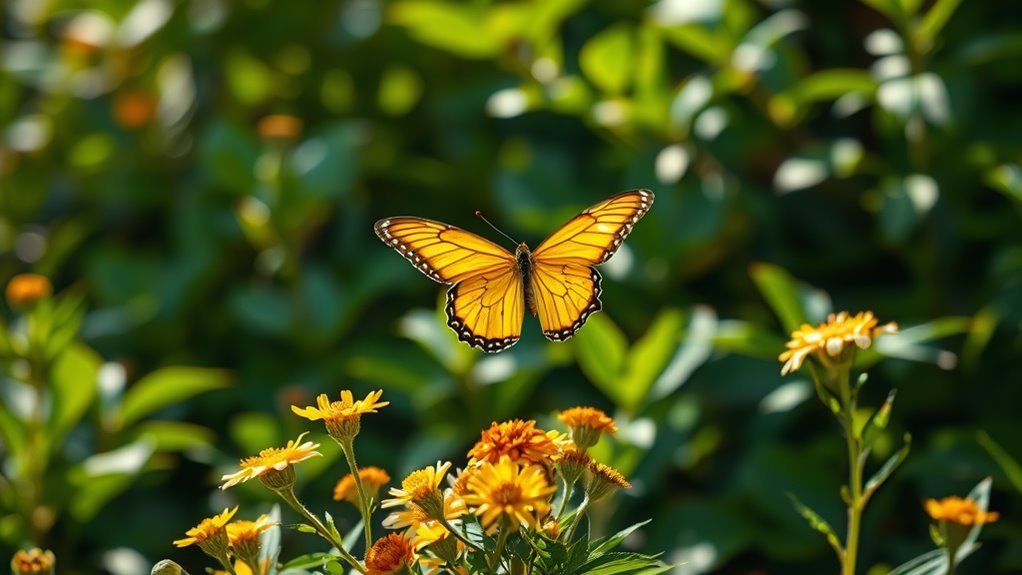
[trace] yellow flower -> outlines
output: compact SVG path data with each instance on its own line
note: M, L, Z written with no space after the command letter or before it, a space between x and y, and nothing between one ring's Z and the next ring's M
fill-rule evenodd
M31 575L47 573L52 573L55 563L55 556L51 551L34 548L28 551L20 550L16 551L11 560L11 569L13 574L18 575Z
M255 521L242 520L229 523L227 527L227 533L230 546L238 557L255 569L259 564L260 544L260 537L262 533L277 523L270 520L268 516L264 514Z
M422 511L427 518L438 519L444 515L446 504L445 497L439 486L452 463L438 461L435 467L427 467L411 473L402 482L401 488L392 488L388 491L393 498L382 501L381 507L386 508L404 505L410 509L415 507Z
M614 421L601 410L591 407L580 406L564 410L556 415L559 420L571 428L571 438L579 449L585 450L597 443L602 433L614 434L618 431Z
M225 556L229 545L226 525L238 510L237 505L232 509L225 508L223 512L212 517L203 519L198 525L186 531L187 538L173 541L173 544L179 548L196 544L208 555L219 558Z
M892 322L879 327L877 319L870 310L851 316L846 312L829 315L827 321L815 327L805 324L792 333L791 339L786 345L788 349L779 356L780 361L785 362L781 371L782 375L798 370L806 358L813 353L818 353L821 359L833 358L839 356L848 344L853 343L860 348L865 349L869 347L874 339L880 335L898 332L898 325Z
M371 498L375 498L380 488L384 485L390 482L391 478L386 471L378 467L369 466L359 469L359 476L367 492L367 496ZM334 489L333 498L335 501L346 500L357 506L359 505L357 488L353 474L349 473L338 481Z
M593 501L601 499L619 488L627 489L632 486L618 471L604 464L590 459L588 466L588 471L585 489L591 501Z
M1000 513L989 511L981 511L974 500L952 496L940 500L930 499L926 500L925 507L928 514L936 521L947 521L967 526L985 524L997 521Z
M409 573L408 566L412 563L414 551L410 540L402 534L392 533L375 541L366 554L365 563L367 570L367 575L396 575L400 573Z
M268 448L263 450L257 455L241 460L239 472L222 476L222 490L254 478L258 478L271 489L280 489L293 485L295 478L293 465L312 457L321 455L316 449L321 445L317 443L307 442L299 444L306 433L302 433L296 440L289 440L287 445L282 448Z
M412 503L407 503L404 508L393 511L384 519L383 526L389 529L407 528L407 534L410 538L414 536L420 524L427 523L437 518L427 514L419 505ZM449 521L460 517L466 513L466 508L463 500L454 494L453 490L448 489L443 492L443 517ZM395 505L382 505L387 508Z
M538 529L540 518L547 516L550 510L549 497L556 491L556 487L549 484L544 467L527 463L519 464L504 455L496 465L489 462L482 463L477 472L472 474L469 479L469 492L464 496L465 502L480 518L481 525L491 534L498 526L498 519L504 518L508 521L509 529L517 530L522 523Z
M372 391L362 400L355 400L351 392L345 389L341 393L341 400L331 402L326 394L320 394L317 398L317 406L301 408L293 405L291 410L296 414L312 421L323 420L329 434L340 442L349 441L360 432L360 423L361 415L365 413L376 413L378 408L389 405L389 402L379 402L383 390Z
M15 276L10 280L6 287L6 298L8 303L11 307L15 307L48 297L52 294L52 286L48 278L38 274L28 273L24 273Z
M565 442L563 434L555 431L545 432L535 427L536 422L532 420L526 421L517 419L501 423L492 423L490 428L481 432L481 438L468 453L470 458L469 465L475 465L482 462L498 463L504 455L516 462L522 461L545 464L559 451L559 445Z

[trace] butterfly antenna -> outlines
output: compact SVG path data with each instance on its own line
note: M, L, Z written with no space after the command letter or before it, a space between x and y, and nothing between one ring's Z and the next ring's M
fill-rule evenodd
M475 210L475 215L490 226L492 228L499 233L516 245L519 243L497 227L484 216L480 210Z

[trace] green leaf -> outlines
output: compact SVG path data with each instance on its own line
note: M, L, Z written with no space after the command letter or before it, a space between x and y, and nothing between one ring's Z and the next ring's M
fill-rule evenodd
M663 27L664 34L669 42L698 59L710 64L724 66L729 64L733 43L724 31L714 31L695 22L678 26Z
M620 531L613 535L592 542L592 548L590 551L590 557L601 555L609 551L615 547L636 530L650 523L653 520L647 520L632 525Z
M574 349L581 369L592 382L617 405L626 404L628 391L623 389L618 383L618 378L622 373L628 345L626 337L606 314L596 314L589 318L585 327L574 336Z
M304 570L318 568L322 567L326 562L337 558L329 553L319 552L314 552L295 557L282 565L281 570L303 569Z
M904 329L895 334L883 335L875 339L870 349L857 351L855 364L856 368L865 369L876 363L885 356L920 362L932 363L943 369L953 369L957 364L957 356L952 352L931 347L922 344L935 340L968 332L972 321L970 317L945 317Z
M911 444L911 438L910 434L905 434L903 447L888 459L884 464L866 483L864 487L864 494L867 498L886 481L889 477L905 459L909 452Z
M157 451L180 451L201 448L212 448L216 442L215 434L208 428L191 423L176 421L144 421L131 428L138 439L144 438L152 442L155 446Z
M925 553L913 559L890 571L888 575L946 575L948 565L947 554L944 549L937 549Z
M140 380L126 392L121 409L121 425L126 427L138 420L160 409L208 391L229 387L231 380L231 373L225 370L191 367L176 366L158 369Z
M630 84L634 65L635 33L630 25L622 23L610 27L593 36L583 46L579 55L579 65L584 73L598 88L611 95L620 95Z
M788 272L776 265L765 263L756 263L751 266L750 274L762 294L781 321L786 332L792 332L808 321L808 314L803 305L796 281Z
M981 512L986 512L989 506L990 492L992 485L992 477L987 477L978 483L970 492L966 498L975 501L977 506ZM977 549L980 547L976 542L983 528L983 524L979 523L972 528L964 541L963 541L954 557L954 564L958 564Z
M878 86L877 81L869 71L855 68L833 68L813 73L800 79L790 88L774 96L769 103L770 116L781 125L793 125L804 116L811 104L823 101L835 100L846 95L856 93L866 95L872 98Z
M51 441L53 446L60 446L65 436L80 420L96 397L98 383L97 378L102 360L96 352L83 344L77 343L67 348L57 358L52 370L50 383L52 393L53 409L49 423Z
M917 38L924 50L928 51L932 44L934 39L938 36L953 14L961 2L961 0L937 0L933 5L931 9L927 12L916 30Z
M991 456L1000 467L1014 487L1022 494L1022 465L1010 455L984 431L979 431L976 436L979 443Z
M387 19L393 24L406 27L414 38L423 44L447 51L465 58L486 59L497 55L508 39L519 33L527 21L523 7L494 7L484 8L479 5L433 0L407 0L393 3L387 12Z
M836 551L840 557L843 553L841 544L832 527L822 517L809 507L803 503L793 493L787 493L789 498L796 511L806 520L811 528L823 534L832 548Z
M862 436L863 445L868 449L881 431L886 428L889 421L890 413L896 393L896 389L892 389L889 393L885 401L871 416L864 426Z
M777 335L775 331L768 330L755 323L738 320L722 320L717 323L717 327L712 342L719 349L766 360L776 360L780 352L784 349L786 340Z

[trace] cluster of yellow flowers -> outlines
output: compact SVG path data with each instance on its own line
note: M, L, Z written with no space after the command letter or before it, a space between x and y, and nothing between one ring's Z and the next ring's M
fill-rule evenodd
M297 510L319 534L332 543L352 568L368 575L397 575L410 572L409 567L415 562L427 573L435 573L442 567L454 573L468 573L463 561L466 551L485 553L494 569L501 558L501 552L509 534L525 529L553 540L570 540L589 504L631 484L617 471L593 459L587 452L603 435L617 432L615 422L598 408L578 407L559 412L558 419L570 429L566 432L541 430L535 421L514 420L492 424L469 451L467 466L451 474L452 462L440 462L412 472L379 505L390 511L382 525L394 532L373 541L370 534L370 521L379 490L392 479L385 470L375 467L358 468L352 442L360 430L362 416L389 404L381 401L382 390L372 392L360 401L345 389L339 401L330 401L326 394L318 396L316 406L292 408L293 412L312 421L322 420L329 435L340 445L352 471L339 480L334 489L334 500L350 502L363 514L367 552L361 561L347 552L336 538L336 534L298 501L293 491L296 464L317 455L319 443L302 442L304 434L281 448L270 448L240 462L239 471L223 476L222 489L256 478ZM174 542L177 546L197 545L233 573L239 560L254 573L262 573L265 566L259 565L259 534L273 524L264 515L256 521L230 522L237 508L204 520L185 534L189 537ZM497 542L494 550L488 551L468 536L465 520L471 517ZM582 501L572 514L564 513L577 483L582 485ZM559 477L563 486L558 512L552 511Z

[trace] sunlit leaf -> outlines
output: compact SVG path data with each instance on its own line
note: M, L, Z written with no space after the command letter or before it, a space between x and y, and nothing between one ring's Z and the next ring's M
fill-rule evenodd
M230 373L224 370L180 366L161 368L145 376L127 390L121 409L121 424L128 427L136 421L170 405L209 391L228 387L232 379Z
M589 39L582 48L579 58L579 64L585 74L598 88L612 95L620 95L631 82L634 67L635 33L631 26L621 23L606 29Z
M788 497L798 513L808 522L810 527L824 535L831 547L841 556L842 552L842 547L839 540L832 527L821 517L809 507L800 501L795 495L788 493Z
M77 424L96 397L97 389L97 377L102 360L96 352L82 344L74 344L67 348L56 360L51 375L53 409L49 424L51 437L54 446L59 446L68 432Z

